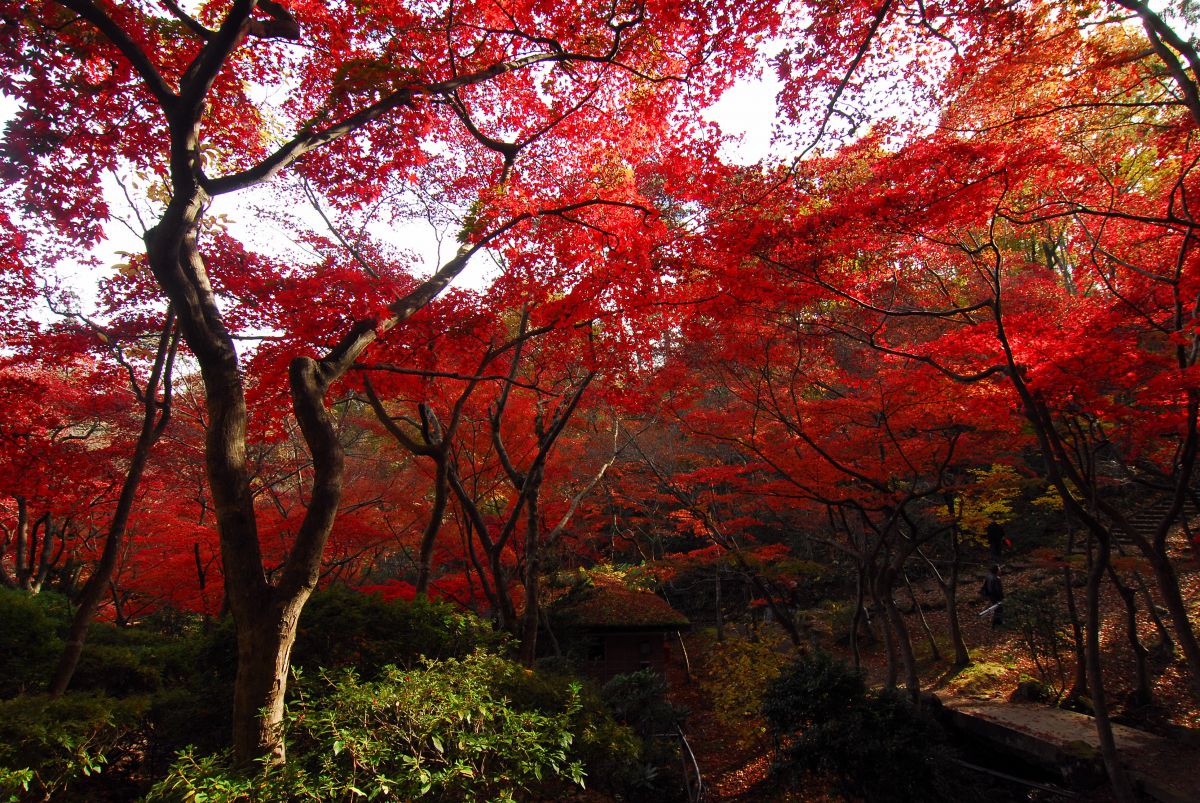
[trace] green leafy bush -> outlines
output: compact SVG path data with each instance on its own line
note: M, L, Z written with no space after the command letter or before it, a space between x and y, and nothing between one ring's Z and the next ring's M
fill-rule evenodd
M108 622L94 621L91 626L70 687L72 691L89 691L116 697L149 694L188 679L195 671L198 650L207 637L195 628L182 639L178 633L165 633L154 627L117 627ZM0 588L0 698L12 697L19 693L34 694L44 691L58 664L72 612L70 602L60 594L44 591L36 595Z
M300 685L301 691L284 718L290 760L285 767L267 767L247 778L230 771L227 758L183 753L164 780L151 793L149 800L351 801L360 799L453 801L518 799L533 790L556 784L582 784L583 768L570 754L574 736L570 726L579 709L578 691L572 691L563 709L556 712L521 710L496 693L495 677L519 670L499 657L477 653L462 659L428 662L413 671L386 667L375 681L362 682L349 672Z
M926 714L916 709L902 694L892 688L869 694L862 673L819 651L794 660L769 687L762 706L778 743L775 773L793 784L808 773L833 779L845 796L874 802L946 799L952 796L945 787L947 753L942 729Z
M1009 626L1018 628L1021 635L1021 641L1037 671L1037 679L1041 682L1049 702L1058 702L1068 690L1073 662L1070 628L1060 598L1063 589L1056 583L1048 583L1015 589L1004 601Z
M494 680L496 693L509 700L515 708L533 711L564 711L571 701L577 699L579 704L570 725L575 737L571 750L572 757L582 763L591 788L631 800L640 799L632 793L644 779L643 767L647 761L646 746L630 727L617 721L601 696L590 684L581 686L573 675L540 671L534 672L508 662L498 663Z
M600 696L618 721L630 727L643 739L656 734L673 732L685 720L686 712L671 703L667 698L668 687L665 678L654 670L644 669L636 672L614 676L602 689Z
M22 693L42 692L62 650L62 635L65 631L66 599L48 592L35 596L23 591L0 588L0 698L9 698Z
M7 800L83 800L103 796L127 796L132 786L125 767L109 768L122 762L135 750L147 700L141 697L117 701L99 694L69 694L55 700L45 696L20 696L0 703L0 797Z
M165 685L161 666L146 657L140 647L88 642L80 658L71 687L79 691L94 691L117 697L155 693Z
M376 680L385 665L416 666L422 657L433 659L467 656L482 645L497 643L498 638L487 623L442 603L391 601L339 587L314 592L302 614L292 658L293 665L311 676L322 670L348 669L364 680ZM225 618L202 631L194 626L175 642L150 654L167 682L165 690L156 696L151 714L156 727L153 762L163 768L182 747L191 744L199 754L214 753L227 743L232 726L233 685L237 661L236 635L231 619Z
M773 732L778 735L797 733L824 721L839 719L862 705L867 693L864 673L838 660L825 651L816 650L793 661L773 680L768 683L762 699L762 711Z
M293 665L309 670L350 667L363 679L372 679L387 665L413 667L422 659L461 658L480 648L497 644L499 637L487 623L444 602L392 601L336 586L313 593L302 614L293 653Z
M685 799L680 772L680 745L676 737L678 727L682 725L687 712L667 699L668 688L665 678L654 670L645 669L613 677L601 690L602 699L615 718L640 738L640 749L634 759L617 766L608 766L605 771L610 784L608 788L627 800L656 802Z
M69 603L63 596L43 591L37 595L0 589L0 697L11 698L0 715L0 738L4 740L0 788L17 799L37 800L48 790L119 783L126 785L116 799L133 798L141 790L130 790L131 779L164 772L178 750L188 743L213 751L229 740L236 652L232 624L226 622L204 631L193 617L167 633L155 626L117 627L105 621L93 621L68 694L61 702L39 696L56 669L70 617ZM99 761L115 751L122 754L119 768L107 765L98 774L89 762ZM137 739L136 751L121 753L130 739Z

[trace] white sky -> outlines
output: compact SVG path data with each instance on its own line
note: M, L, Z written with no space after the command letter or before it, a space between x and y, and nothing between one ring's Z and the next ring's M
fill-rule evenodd
M723 149L722 155L730 161L743 164L755 163L771 154L773 125L776 117L777 105L776 97L782 86L782 82L769 77L755 80L738 80L704 116L708 119L716 122L726 134L740 138L740 143Z

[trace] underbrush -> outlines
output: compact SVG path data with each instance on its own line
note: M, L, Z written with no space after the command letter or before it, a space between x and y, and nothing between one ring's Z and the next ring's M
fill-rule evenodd
M795 788L811 777L829 779L846 798L870 801L955 800L962 791L954 780L946 739L939 725L895 689L868 691L864 673L818 650L797 658L769 685L763 698L763 709L777 748L772 771L782 785Z
M164 779L151 790L149 801L229 800L276 801L428 800L433 801L514 800L536 788L582 785L585 769L573 751L581 706L578 687L567 688L563 708L550 712L520 707L502 694L497 681L523 671L504 659L480 652L461 660L428 661L414 670L384 667L374 681L361 681L354 673L324 674L317 680L297 682L297 692L283 722L290 760L284 765L265 765L251 774L236 772L227 753L201 757L186 749Z
M633 728L617 720L596 690L569 676L535 673L503 657L508 645L488 624L443 604L391 602L342 590L315 593L301 621L292 663L299 677L290 684L284 727L289 760L286 766L235 770L225 749L230 737L236 642L231 622L171 619L170 627L93 625L71 691L55 701L40 693L55 666L71 610L64 598L0 592L0 800L12 803L54 800L129 801L148 795L154 800L388 800L555 799L585 783L630 800L637 799L653 756Z

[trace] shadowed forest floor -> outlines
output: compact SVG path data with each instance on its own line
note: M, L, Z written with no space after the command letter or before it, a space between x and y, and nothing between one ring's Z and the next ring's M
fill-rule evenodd
M1018 685L1033 678L1042 681L1052 694L1065 693L1070 685L1075 661L1069 644L1061 644L1058 656L1048 649L1035 662L1029 644L1029 631L1021 626L1021 618L1010 614L1003 628L992 629L989 616L978 615L988 605L976 595L982 580L982 565L973 565L964 570L959 593L959 614L973 664L958 671L950 665L954 654L947 637L947 616L941 594L931 581L913 587L934 640L928 638L907 589L899 589L895 599L904 609L918 659L923 689L945 697L1002 703L1010 713L1030 712L1035 717L1042 704L1019 701ZM740 717L730 717L728 693L712 680L710 663L748 635L731 628L725 644L717 644L713 629L696 628L684 637L694 676L690 683L679 659L672 668L673 700L691 711L687 730L713 801L785 800L830 801L843 799L816 780L802 792L782 792L769 779L773 745L762 721L748 704ZM1144 610L1139 610L1139 635L1149 650L1154 697L1150 705L1133 705L1134 662L1127 638L1123 603L1107 582L1102 597L1104 661L1107 693L1114 721L1166 737L1188 756L1149 761L1167 781L1183 767L1200 766L1200 705L1186 684L1186 669L1177 649L1173 656L1158 648L1158 631ZM1057 593L1041 597L1044 611L1065 598L1058 571L1016 558L1002 572L1007 597L1015 609L1021 600L1036 600L1057 582ZM871 684L881 685L886 677L886 658L881 642L868 639L861 647L862 660ZM1200 575L1193 567L1180 578L1184 597L1192 607L1193 621L1200 621ZM820 638L819 645L849 660L852 656L845 640ZM1010 789L1008 799L1030 800L1055 798ZM1102 789L1082 798L1099 802L1108 799ZM763 625L763 642L778 638ZM791 647L780 642L774 649L786 653ZM1083 588L1076 588L1077 602L1082 606ZM1069 628L1064 613L1058 628Z

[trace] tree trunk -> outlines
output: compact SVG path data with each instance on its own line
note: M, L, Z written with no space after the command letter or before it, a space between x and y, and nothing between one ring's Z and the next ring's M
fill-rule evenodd
M910 635L902 614L897 607L892 597L893 590L890 586L884 590L888 593L882 595L885 612L892 629L900 656L905 675L905 687L914 703L918 700L920 692L920 683Z
M40 593L55 566L65 550L67 521L65 521L58 527L58 536L59 546L57 552L53 551L55 532L52 520L48 514L45 517L45 528L37 562L37 567L30 588L33 593Z
M722 600L722 589L720 567L718 566L715 571L715 616L716 638L717 642L723 642L724 638Z
M1130 782L1120 763L1109 717L1101 665L1099 590L1109 559L1109 545L1106 539L1099 539L1095 556L1089 571L1086 592L1086 662L1088 682L1092 695L1094 718L1102 758L1107 772L1115 799L1121 803L1132 803L1136 799Z
M1067 695L1068 701L1073 701L1083 697L1089 697L1086 650L1086 643L1074 594L1073 573L1069 567L1063 567L1064 589L1073 638L1073 652L1075 656L1075 667L1072 687Z
M894 596L896 575L902 573L903 560L912 552L907 550L888 557L885 566L877 572L873 585L873 592L877 601L882 605L885 621L892 633L893 643L889 648L889 655L893 649L898 650L905 677L905 686L914 703L919 699L920 683L910 634L902 614L895 603ZM889 685L894 687L896 678L894 664L890 661L889 670Z
M736 552L735 554L741 567L747 574L753 587L762 597L773 617L777 625L783 629L794 647L798 650L802 649L805 639L795 618L790 611L777 601L773 592L746 563L743 556Z
M239 652L234 725L235 759L244 766L259 758L281 760L284 752L279 730L290 651L300 610L318 581L321 559L342 496L343 454L325 404L325 394L376 338L422 309L448 286L489 238L466 243L435 274L373 318L356 321L319 360L305 356L292 359L289 374L293 411L312 458L313 479L303 518L274 585L266 578L247 461L247 405L238 354L197 244L202 219L212 198L264 183L308 152L383 117L418 96L415 88L401 87L317 135L310 129L253 167L215 179L205 175L202 132L213 89L238 48L263 20L254 20L256 9L271 17L270 38L298 39L301 27L282 3L231 3L218 28L206 33L193 61L174 73L174 85L159 74L153 60L99 4L61 1L112 43L140 78L150 113L160 113L165 126L170 198L159 220L144 236L148 264L163 294L173 306L184 339L199 365L206 396L205 467L219 531L227 599L238 630ZM505 71L542 60L534 54L531 61L510 62L457 78L432 94L448 93L455 87L484 82ZM491 233L495 236L528 217L522 215Z
M953 581L943 586L942 591L947 606L949 634L954 648L954 668L962 668L971 664L970 652L965 642L957 606L957 577Z
M282 730L283 714L291 651L296 635L300 612L309 595L303 593L281 604L265 598L259 611L237 621L238 668L234 691L234 754L244 766L250 759L266 756L272 762L283 762L285 758Z
M1182 526L1185 536L1186 541L1192 554L1192 559L1200 564L1200 535L1193 531L1186 508L1181 515Z
M959 668L968 666L971 662L971 657L963 635L957 602L957 591L959 584L961 564L961 543L957 524L952 529L952 559L950 577L942 588L946 602L950 635L955 652L954 667Z
M881 621L886 659L886 687L895 688L898 684L899 668L898 670L896 637L893 625L893 621L887 610L886 606L880 597L876 583L871 584L871 595L878 609L882 612Z
M53 543L53 518L49 510L31 522L27 515L21 516L24 498L18 497L18 523L16 539L17 552L15 563L15 570L18 587L22 590L34 595L39 593L52 566L52 561L49 556ZM39 546L39 532L42 533Z
M898 687L899 669L893 624L889 616L884 612L881 617L886 659L886 671L885 684L889 689ZM884 610L881 603L880 610Z
M1134 571L1134 578L1145 599L1147 613L1154 624L1159 637L1159 641L1154 650L1168 656L1173 655L1175 648L1174 640L1158 612L1154 598L1144 578L1140 572Z
M937 661L941 660L940 650L930 626L919 601L916 596L914 589L906 573L902 573L909 596L914 609L918 616L931 651L931 656L933 660Z
M84 586L77 601L78 606L71 624L66 643L48 692L53 697L59 697L67 690L81 655L90 623L114 574L135 500L136 492L149 460L151 451L165 429L170 417L170 372L175 348L173 312L168 311L160 337L158 351L153 369L142 393L143 407L142 425L109 527L101 557ZM160 403L157 398L160 383L164 389L164 400Z
M284 759L281 724L290 653L299 612L317 582L321 557L341 496L343 454L323 399L329 385L376 336L376 322L360 322L320 361L305 357L294 359L288 372L294 413L313 459L313 479L306 512L275 587L269 583L264 570L246 459L247 407L237 351L223 321L196 244L196 230L207 199L203 191L176 176L176 192L161 222L146 235L147 254L156 277L174 305L185 340L198 361L205 388L208 423L205 447L206 470L220 536L226 593L238 633L239 644L233 727L234 757L243 767L262 757L278 763Z
M523 663L527 666L532 666L536 659L537 642L539 623L539 575L540 571L539 516L538 496L536 490L528 497L526 514L527 518L524 577L523 581L525 589L525 609L522 621L520 656Z
M1149 650L1142 644L1138 632L1136 597L1135 590L1121 582L1120 578L1110 565L1108 574L1122 600L1125 608L1127 637L1134 660L1135 680L1132 700L1135 706L1147 706L1153 701L1152 686L1149 674L1148 661Z
M418 597L427 598L432 572L432 557L436 538L441 528L449 490L448 465L448 456L443 453L436 456L435 484L433 505L427 525L420 544L418 562L418 571L415 590Z
M500 557L501 551L497 549L495 554L490 561L494 580L495 589L499 606L496 612L497 618L497 624L500 630L516 634L516 610L512 599L510 583L507 570L503 565Z
M856 669L861 667L861 655L858 638L859 627L865 611L864 586L863 570L859 565L856 580L856 595L855 608L851 623L850 642L853 660L853 664Z
M66 693L83 650L89 626L114 574L123 543L135 491L140 480L149 454L150 444L139 444L123 485L117 509L111 522L100 559L84 586L77 601L78 606L72 619L65 645L47 693L54 698Z
M1200 697L1200 647L1189 618L1186 604L1183 600L1173 566L1169 558L1151 550L1147 555L1153 569L1159 590L1175 630L1176 638L1184 654L1191 677L1191 687L1193 696Z
M450 486L459 502L459 506L485 553L493 581L489 587L484 570L477 559L473 548L468 550L475 565L496 617L498 626L503 631L512 633L515 626L515 612L511 597L507 574L502 561L504 543L497 543L489 536L487 526L478 507L472 498L453 464L448 464L448 477Z
M28 506L26 498L20 495L12 496L17 505L17 519L13 532L5 531L3 540L0 544L0 584L9 588L19 588L21 583L21 569L24 559L25 544L28 530ZM5 558L7 554L10 538L15 550L12 560L14 569L12 575L7 571Z

